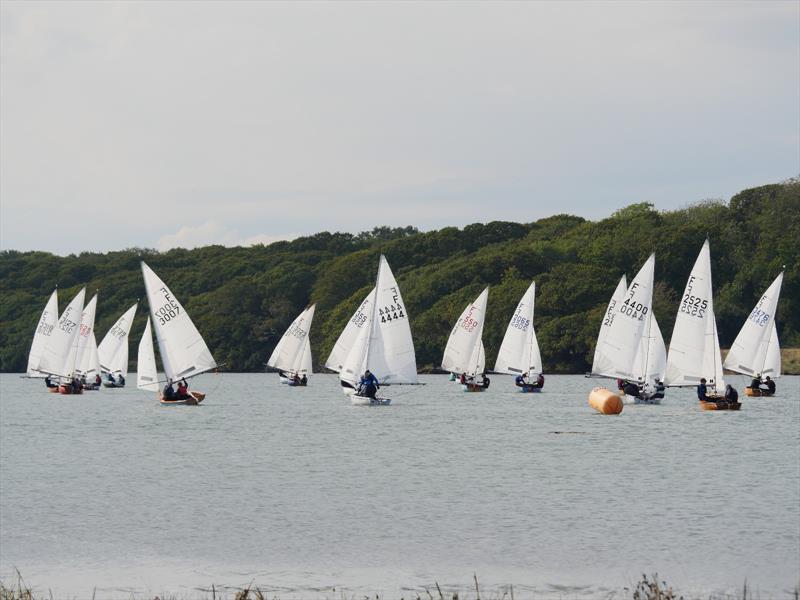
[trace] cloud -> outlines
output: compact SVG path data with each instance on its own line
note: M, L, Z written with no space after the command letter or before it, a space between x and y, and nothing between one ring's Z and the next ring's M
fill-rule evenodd
M183 226L175 233L161 236L157 243L157 248L163 252L172 248L184 248L188 249L210 245L222 245L230 247L239 246L250 246L258 244L267 245L276 241L291 240L297 238L300 234L293 233L283 234L259 234L243 237L234 229L227 228L215 220L210 220L196 226Z

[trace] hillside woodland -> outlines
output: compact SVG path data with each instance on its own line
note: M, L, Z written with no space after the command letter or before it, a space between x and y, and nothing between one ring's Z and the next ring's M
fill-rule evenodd
M656 251L654 310L668 344L681 294L694 261L706 236L710 237L716 310L721 346L730 345L758 298L785 265L785 276L777 317L778 332L783 347L800 346L800 180L742 190L729 201L703 201L675 211L656 211L650 203L632 204L597 222L562 214L527 223L495 222L421 232L413 227L380 227L357 235L325 232L291 241L245 247L209 246L192 250L174 249L166 252L137 248L105 253L84 253L62 257L43 252L0 252L0 369L5 372L24 372L32 335L49 294L58 285L60 310L84 284L88 295L99 289L96 335L98 342L119 315L138 299L142 298L130 338L133 361L148 311L139 263L144 259L174 291L205 338L218 363L233 371L259 371L291 320L309 303L318 304L311 334L315 371L320 369L343 326L373 285L380 253L385 254L400 285L410 319L421 372L438 366L448 335L461 310L487 285L491 286L484 339L489 367L493 364L509 318L531 280L537 283L535 322L546 372L585 372L590 366L602 313L622 273L632 277L651 252Z

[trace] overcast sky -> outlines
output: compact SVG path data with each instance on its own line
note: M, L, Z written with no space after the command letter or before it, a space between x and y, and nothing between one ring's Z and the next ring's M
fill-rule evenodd
M674 209L704 198L727 198L743 188L784 180L800 173L800 2L343 3L213 2L4 2L0 6L0 246L4 249L41 249L61 254L141 246L162 248L220 243L231 245L290 238L323 230L360 231L380 225L432 228L494 220L526 221L565 212L596 219L632 202L651 201L660 209Z

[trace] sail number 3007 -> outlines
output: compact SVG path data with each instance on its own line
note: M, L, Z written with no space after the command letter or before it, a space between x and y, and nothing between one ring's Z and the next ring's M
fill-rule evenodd
M171 296L169 291L165 288L160 288L166 301L164 305L154 311L154 315L159 321L161 325L163 325L177 317L180 312L180 306Z

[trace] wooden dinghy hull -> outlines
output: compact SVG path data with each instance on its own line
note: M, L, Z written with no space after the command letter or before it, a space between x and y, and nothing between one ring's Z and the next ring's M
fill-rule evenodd
M47 388L48 392L53 393L60 393L60 386L52 386L54 387L49 387Z
M188 391L189 397L186 398L169 400L164 398L163 395L159 395L159 400L162 405L199 405L205 398L206 394L194 391Z
M60 385L58 389L59 393L67 395L76 394L82 394L83 390L80 388L76 389L71 386L67 385Z
M732 411L739 411L741 407L741 402L732 402L724 400L721 396L718 400L714 400L706 401L700 400L700 408L705 411L721 411L725 410Z
M357 406L386 406L391 403L391 399L378 397L372 398L365 396L361 396L355 393L350 396L352 405Z
M758 388L745 387L744 392L746 396L753 397L770 397L775 395L767 390L757 389Z
M468 392L484 392L487 388L482 385L478 384L466 383L468 384L462 384L463 391Z
M620 414L623 409L623 402L619 395L605 388L600 387L596 387L589 393L588 402L591 407L602 414Z

